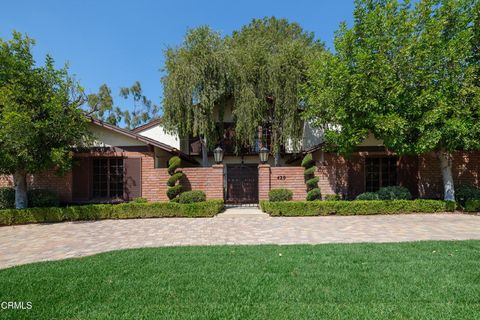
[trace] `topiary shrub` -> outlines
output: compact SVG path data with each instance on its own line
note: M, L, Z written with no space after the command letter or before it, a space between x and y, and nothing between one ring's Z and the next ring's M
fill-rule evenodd
M167 181L168 188L166 193L168 198L171 200L175 199L182 191L182 186L176 183L185 175L180 171L176 171L181 165L181 160L177 155L169 159L168 166L167 170L170 176L170 177Z
M411 200L412 196L410 192L407 188L400 186L391 186L387 187L383 187L378 190L377 193L380 200Z
M193 203L202 202L206 201L206 196L205 192L198 190L194 190L196 191L189 191L181 193L178 198L178 203L182 204Z
M366 193L359 194L356 198L356 200L379 200L379 197L377 193L375 192L364 192Z
M29 190L27 194L28 198L28 206L31 207L55 207L59 205L59 201L58 196L57 194L49 190L43 189L31 189L33 190Z
M278 188L280 189L273 189L268 192L269 201L275 202L282 201L291 201L293 197L293 193L291 190L283 188Z
M327 201L340 201L341 199L340 195L338 194L326 194L324 200Z
M319 188L315 188L307 192L306 200L309 201L321 200L321 192Z
M321 193L318 187L319 177L315 177L316 166L311 153L308 153L303 159L300 166L304 167L304 177L307 188L307 198L306 196L307 201L321 200Z
M480 188L470 185L459 185L459 186L455 188L455 198L458 203L463 207L465 207L467 201L470 200L480 200Z
M4 187L5 188L0 188L0 209L10 209L15 207L15 190L14 188Z

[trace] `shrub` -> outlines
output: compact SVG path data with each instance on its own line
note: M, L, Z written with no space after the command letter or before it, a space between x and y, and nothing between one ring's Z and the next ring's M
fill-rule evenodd
M478 199L469 199L471 200L467 200L465 204L465 211L470 212L480 212L480 200Z
M311 189L318 188L318 183L320 179L319 177L314 177L314 178L307 180L306 183L307 187Z
M31 207L54 207L59 205L59 201L58 196L57 194L49 190L43 189L31 189L33 190L29 190L27 194L28 198L28 206Z
M377 193L375 192L364 192L366 193L359 194L356 198L356 200L379 200L379 197Z
M455 188L455 197L456 201L460 203L461 206L465 206L467 201L470 200L480 199L480 188L470 185L459 185L459 186Z
M15 189L13 188L3 187L5 188L0 188L0 209L7 209L14 208L15 206Z
M224 206L223 200L210 200L205 202L186 204L182 204L167 202L137 203L133 202L118 204L95 204L78 206L43 208L11 209L0 210L0 225L8 225L43 222L53 222L87 220L112 219L143 218L168 217L211 217L223 210Z
M340 195L338 194L326 194L324 200L327 201L340 201L341 199Z
M182 204L193 203L202 202L206 201L206 196L205 192L197 190L195 191L188 191L180 194L178 198L178 202Z
M287 189L279 188L281 189L274 189L270 190L268 194L269 200L274 202L281 201L291 201L293 197L293 193L291 190Z
M313 176L316 170L316 167L312 167L304 170L304 175L307 177Z
M412 196L410 192L407 188L400 186L388 186L390 187L386 187L380 188L377 192L378 196L380 200L408 200L412 199Z
M167 179L167 184L168 188L166 193L168 198L172 200L178 196L182 191L182 187L179 183L177 186L177 182L183 177L183 173L180 171L176 172L176 171L181 165L181 160L178 156L174 156L169 159L168 165L169 165L167 170L170 176L168 180Z
M171 187L167 189L167 195L170 200L171 200L177 197L182 191L182 186L180 185L176 185L173 187Z
M176 182L180 180L184 175L182 172L177 172L172 175L172 177L171 175L167 181L167 186L171 187L175 186Z
M417 200L373 200L365 201L361 200L349 201L301 201L279 202L261 201L260 204L263 211L273 216L309 216L332 215L365 215L390 214L427 213L454 211L455 206L455 202L438 200L415 199Z
M308 153L303 159L301 163L301 166L305 168L309 168L313 166L314 164L314 162L313 157L311 153Z
M139 197L135 198L134 198L132 202L137 203L146 203L149 201L145 198Z
M309 201L321 200L321 192L319 188L315 188L307 192L306 200Z

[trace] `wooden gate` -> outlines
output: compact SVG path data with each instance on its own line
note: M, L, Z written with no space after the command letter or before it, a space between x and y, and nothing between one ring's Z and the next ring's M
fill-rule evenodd
M226 204L257 204L259 199L258 194L258 166L256 165L234 164L236 165L227 165L227 181Z

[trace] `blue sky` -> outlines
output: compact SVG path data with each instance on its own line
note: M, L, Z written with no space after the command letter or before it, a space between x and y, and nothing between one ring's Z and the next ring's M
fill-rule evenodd
M60 66L69 61L71 72L75 74L87 92L95 92L101 84L106 83L113 89L115 101L118 105L127 106L118 95L119 87L132 85L138 79L141 83L145 94L156 103L160 103L162 94L160 80L163 63L163 49L180 44L187 29L202 25L209 25L215 30L228 34L246 24L253 18L260 18L266 16L275 16L297 22L307 31L315 32L316 38L325 42L328 47L332 46L333 36L341 21L351 22L353 9L353 0L305 0L287 1L283 0L213 1L174 1L133 0L127 1L94 1L88 0L72 1L33 1L12 0L2 2L0 13L0 38L10 39L12 29L28 34L36 40L37 44L34 53L39 63L46 53L50 53Z

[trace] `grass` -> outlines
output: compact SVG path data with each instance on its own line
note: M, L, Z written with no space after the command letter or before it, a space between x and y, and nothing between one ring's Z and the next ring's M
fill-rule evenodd
M451 319L480 319L480 241L461 241L457 242L423 242L392 244L335 244L331 245L188 247L178 247L117 251L83 258L33 264L0 270L0 301L32 301L32 310L0 310L0 318L13 319L65 319L148 319L152 318L185 319L257 319L261 318L282 319Z

